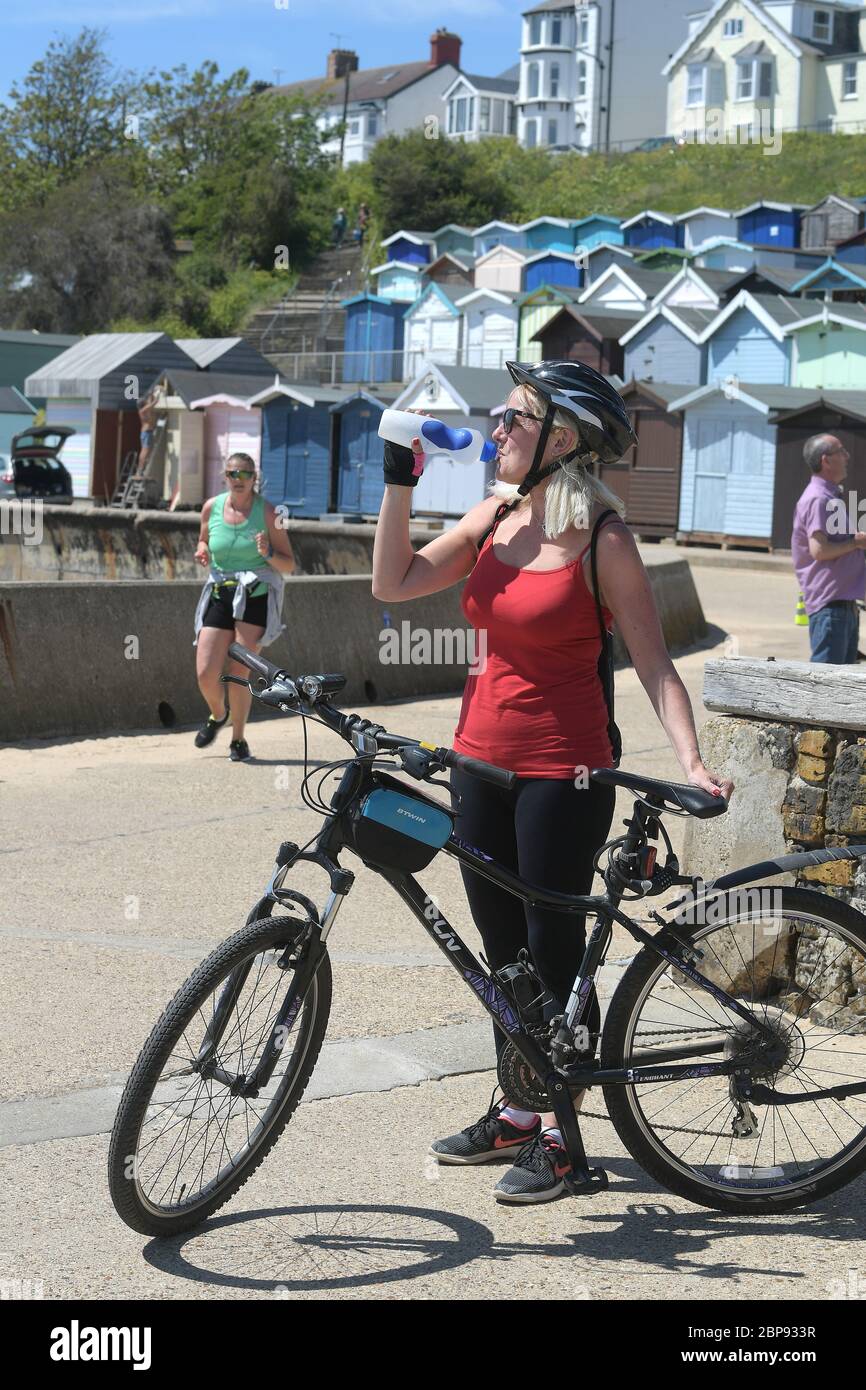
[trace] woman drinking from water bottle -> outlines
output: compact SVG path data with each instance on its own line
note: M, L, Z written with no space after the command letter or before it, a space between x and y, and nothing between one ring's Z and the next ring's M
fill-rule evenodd
M211 712L194 739L197 748L207 747L232 714L231 760L241 762L251 756L244 734L251 702L250 691L240 686L221 682L230 643L234 640L255 653L275 640L284 629L281 619L284 579L297 568L290 544L274 508L262 498L256 487L256 466L249 454L235 453L227 460L225 472L227 491L207 500L203 506L196 562L210 570L195 615L198 684ZM247 676L246 668L229 661L228 674ZM225 704L225 690L229 692L228 710Z
M617 624L642 684L689 783L716 795L729 794L733 786L707 769L701 759L689 697L668 655L648 578L633 538L622 520L622 503L592 474L593 463L619 460L635 441L623 401L602 375L574 361L553 361L534 366L507 364L514 386L494 437L497 446L495 495L478 503L450 530L414 554L409 535L411 497L423 460L420 426L412 448L386 443L384 469L386 486L373 549L373 594L388 604L436 593L466 579L461 603L468 621L486 634L486 662L467 679L453 748L517 773L515 788L505 791L457 770L450 774L457 836L529 881L571 895L591 892L594 856L607 839L614 811L615 789L588 778L590 769L614 766L617 735L601 674L604 630ZM526 903L469 869L461 868L471 912L493 971L516 963L527 950L545 990L544 1019L564 1013L585 950L585 930L575 930L575 918ZM440 1163L463 1165L512 1158L513 1166L494 1189L497 1200L516 1203L548 1201L562 1193L571 1165L553 1114L537 1115L496 1094L484 1116L461 1131L433 1142L431 1151ZM590 1053L595 1050L600 1026L599 1003L593 999L588 1021ZM495 1028L497 1052L505 1039Z

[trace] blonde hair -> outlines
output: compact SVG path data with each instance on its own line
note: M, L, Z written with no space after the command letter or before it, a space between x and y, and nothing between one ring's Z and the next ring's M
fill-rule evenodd
M598 504L612 509L622 518L625 513L625 506L621 499L576 458L555 469L546 485L543 530L548 539L554 539L572 527L589 529L593 509ZM542 395L526 384L521 384L514 390L520 407L536 415L544 415L548 403ZM555 412L552 428L569 430L580 442L580 426L575 417L559 407ZM495 482L489 490L508 502L519 496L517 485ZM594 463L598 457L592 454L591 458ZM522 501L530 502L527 495Z

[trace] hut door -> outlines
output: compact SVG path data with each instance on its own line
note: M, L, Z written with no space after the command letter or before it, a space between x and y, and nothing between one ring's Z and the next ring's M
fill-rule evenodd
M359 410L350 406L343 412L338 509L342 512L361 512L361 493L364 468L367 461L368 440L371 412L369 408Z
M728 478L730 467L732 428L729 422L718 420L701 420L698 425L698 432L693 519L693 530L704 532L720 533L724 531Z
M291 505L299 505L305 501L305 489L309 443L307 427L307 411L303 409L295 402L288 411L286 433L286 464L284 494L285 501Z

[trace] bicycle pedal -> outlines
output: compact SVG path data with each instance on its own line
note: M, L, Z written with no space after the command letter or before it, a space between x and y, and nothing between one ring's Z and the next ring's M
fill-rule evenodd
M570 1195L589 1195L609 1189L609 1179L606 1171L600 1168L575 1170L571 1177L564 1177L564 1184Z

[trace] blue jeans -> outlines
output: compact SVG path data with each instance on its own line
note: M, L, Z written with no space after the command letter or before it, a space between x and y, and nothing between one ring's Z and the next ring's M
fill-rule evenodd
M859 631L859 610L855 602L851 602L842 607L826 606L809 616L809 629L812 663L853 664L857 663Z

